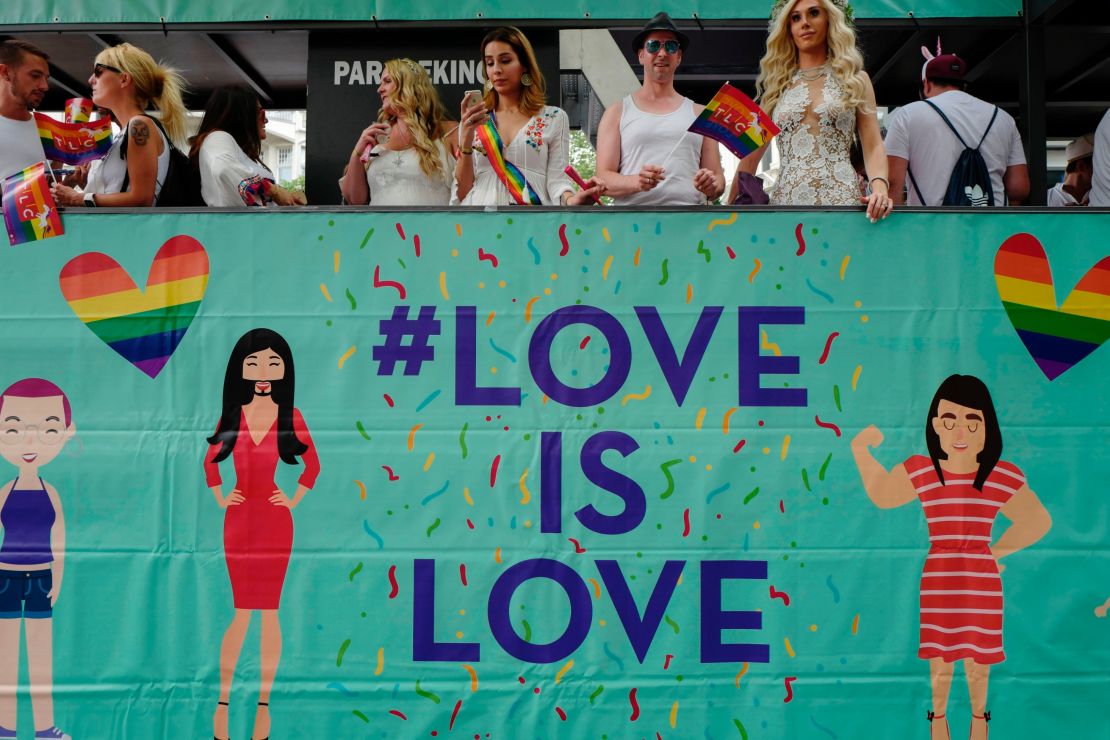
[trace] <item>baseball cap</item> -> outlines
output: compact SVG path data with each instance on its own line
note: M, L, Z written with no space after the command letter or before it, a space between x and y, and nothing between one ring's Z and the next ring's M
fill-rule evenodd
M963 81L968 68L964 60L954 54L942 54L928 61L924 69L924 79L933 80L942 80Z

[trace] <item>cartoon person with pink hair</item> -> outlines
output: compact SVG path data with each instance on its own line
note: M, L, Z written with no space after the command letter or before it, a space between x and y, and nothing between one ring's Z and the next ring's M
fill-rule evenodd
M21 621L25 630L31 700L37 729L34 739L71 740L71 736L55 727L52 694L52 613L62 586L64 568L65 530L61 499L56 489L40 477L40 469L54 459L76 432L69 400L57 385L41 378L28 378L15 382L0 394L0 455L18 470L15 479L0 486L0 528L4 529L0 551L0 738L16 739L17 695Z

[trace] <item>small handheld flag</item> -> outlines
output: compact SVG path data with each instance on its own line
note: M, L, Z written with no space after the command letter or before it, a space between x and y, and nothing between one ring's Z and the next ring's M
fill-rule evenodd
M71 98L66 101L65 114L65 123L82 123L90 121L94 108L94 103L90 98Z
M781 131L769 116L739 89L725 83L691 125L687 131L712 138L720 142L741 159L767 143Z
M106 117L93 122L63 123L37 111L34 115L45 158L52 161L59 161L72 165L80 165L103 157L111 149L111 119Z
M44 164L40 162L5 178L2 184L2 207L6 229L12 245L59 236L64 233L61 220L47 182Z

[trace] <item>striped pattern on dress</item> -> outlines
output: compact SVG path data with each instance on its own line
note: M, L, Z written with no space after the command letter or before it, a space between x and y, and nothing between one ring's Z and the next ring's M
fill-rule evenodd
M1024 475L1016 466L1000 460L985 482L981 493L972 486L976 475L944 472L945 482L941 483L930 457L915 455L903 463L923 507L931 544L922 574L920 589L920 642L918 656L924 660L939 657L948 662L968 658L982 664L1000 663L1004 660L1002 633L1003 621L1003 601L1002 584L995 559L989 549L994 521L999 511L1025 483Z

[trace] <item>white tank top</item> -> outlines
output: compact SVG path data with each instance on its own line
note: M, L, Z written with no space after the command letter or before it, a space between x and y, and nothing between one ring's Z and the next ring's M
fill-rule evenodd
M622 197L616 201L617 205L654 206L689 205L705 205L705 196L694 188L693 178L700 166L703 137L686 131L696 118L693 102L686 97L676 110L667 114L655 114L643 111L635 105L631 94L623 98L620 124L621 144L621 158L620 175L636 176L645 164L664 165L665 179L651 190ZM665 163L668 153L681 141Z
M126 135L126 129L119 132L114 139L110 150L103 158L92 163L84 193L109 194L122 192L127 170L127 165L121 154L121 145ZM158 156L155 191L155 204L167 174L170 157L170 143L157 127L153 127L163 141L163 152Z

